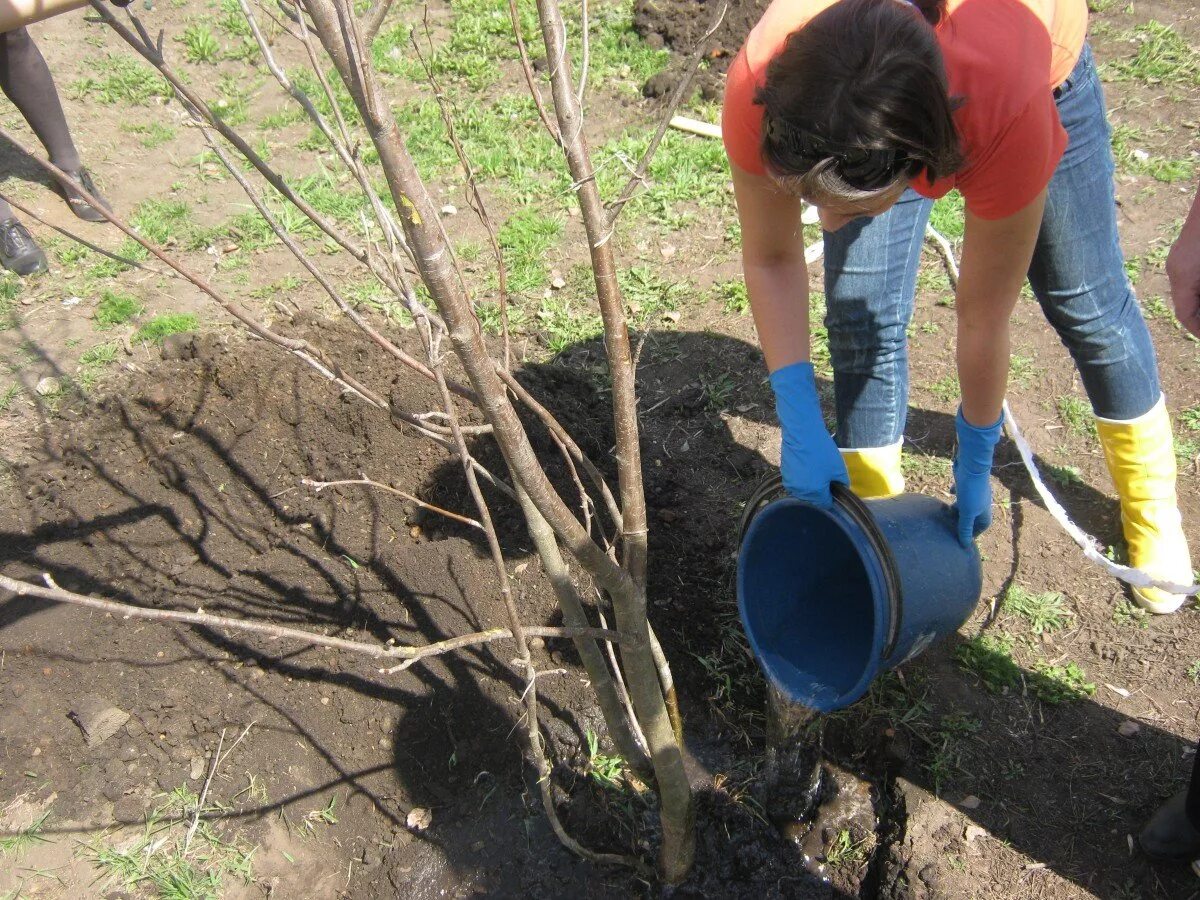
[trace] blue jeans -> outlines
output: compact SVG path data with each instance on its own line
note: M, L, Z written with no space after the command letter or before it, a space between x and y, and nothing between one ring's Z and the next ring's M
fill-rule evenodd
M1056 93L1056 103L1069 143L1048 187L1045 213L1027 276L1044 313L1074 360L1096 415L1124 421L1147 413L1157 402L1161 393L1153 345L1125 271L1117 230L1110 135L1103 95L1089 46L1085 46L1075 69ZM904 432L908 389L907 328L913 312L916 275L932 202L909 189L895 206L878 217L855 220L834 233L825 233L826 320L834 378L838 445L847 449L894 445Z

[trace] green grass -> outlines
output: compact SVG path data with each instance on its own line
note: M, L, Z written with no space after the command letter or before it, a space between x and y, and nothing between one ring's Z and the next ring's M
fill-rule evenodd
M945 403L957 402L961 396L961 387L956 374L950 374L929 385L930 392L938 399Z
M1059 417L1069 433L1082 437L1095 436L1096 432L1095 420L1090 405L1086 400L1072 396L1062 396L1057 399L1056 404Z
M0 837L0 858L7 856L19 857L33 845L48 841L42 834L42 830L50 814L48 809L28 826L13 833Z
M556 217L548 215L533 207L523 207L509 217L499 228L498 237L505 261L509 292L514 295L527 294L544 285L547 279L546 256L562 232L562 222Z
M1111 617L1114 624L1127 627L1146 628L1149 624L1149 615L1145 610L1128 600L1121 599L1114 608Z
M93 314L93 318L99 328L106 329L125 324L141 315L145 310L145 306L134 297L109 291L105 291Z
M1009 368L1009 378L1012 383L1023 386L1030 384L1037 374L1033 358L1014 353L1010 355Z
M965 641L955 649L955 657L960 666L977 677L986 689L994 693L1001 693L1021 685L1021 671L1011 656L1015 641L1008 635L981 634Z
M960 762L963 740L981 729L981 724L979 720L959 714L950 714L942 717L939 726L927 738L931 751L925 767L934 785L934 793L940 795L944 783L955 773L961 769Z
M105 835L84 847L84 855L103 872L102 880L127 892L141 896L148 890L163 900L217 900L226 895L226 880L235 879L248 884L252 880L254 850L237 839L224 839L202 815L189 845L185 845L189 825L199 806L199 798L183 787L163 796L163 802L149 814L141 835L133 841L112 846ZM217 808L211 807L200 812L218 812Z
M116 362L119 357L121 349L120 344L114 340L91 347L82 354L79 359L79 370L77 381L80 387L86 392L93 388L106 368Z
M161 343L164 338L172 334L194 331L200 326L197 316L192 313L167 313L154 316L139 328L132 338L134 343Z
M651 161L647 174L648 183L633 199L623 214L638 219L647 218L657 224L678 228L688 223L694 215L685 208L692 205L712 209L728 207L731 199L726 189L728 179L728 165L720 142L698 140L693 136L673 131L667 133ZM602 145L594 154L594 161L598 169L597 182L604 200L614 200L627 181L630 167L636 165L647 147L653 131L647 128L629 132Z
M237 0L220 0L219 8L220 13L216 21L217 27L227 35L231 37L252 38L252 32Z
M867 861L868 840L855 841L853 835L849 829L840 829L836 835L825 853L825 862L829 868L837 870L853 870L859 868Z
M22 389L19 384L14 383L0 393L0 414L7 412L18 397L20 396Z
M104 257L88 269L88 278L100 280L111 278L130 269L130 266L120 261ZM131 239L125 239L116 251L117 255L128 259L140 261L149 258L149 253L140 244Z
M587 752L586 772L591 779L601 786L609 790L622 791L624 786L625 760L618 755L605 754L600 750L598 736L589 728L585 733Z
M16 277L5 273L0 276L0 331L4 331L17 326L17 307L16 300L21 291L21 281Z
M1200 659L1196 659L1186 668L1185 675L1196 684L1200 685Z
M1013 658L1014 639L1009 635L982 634L962 643L955 649L955 657L961 667L976 676L987 690L994 693L1007 693L1022 687L1041 701L1052 705L1086 698L1095 693L1095 685L1087 681L1085 672L1073 661L1061 665L1039 660L1033 664L1032 671L1023 672Z
M929 222L937 231L950 240L956 240L963 237L965 229L965 202L961 194L955 190L940 199L933 204Z
M1001 609L1026 621L1034 634L1052 633L1061 630L1073 614L1065 607L1065 599L1062 594L1054 592L1034 593L1016 584L1012 584L1006 590L1001 601Z
M146 124L138 124L122 122L119 127L124 132L142 136L139 142L145 149L154 149L174 139L177 133L177 128L157 122Z
M104 73L98 77L86 77L71 84L70 91L75 99L108 104L131 104L144 105L156 99L170 99L173 95L173 90L148 63L143 63L128 52L124 54L109 55L101 62L92 62L91 70Z
M1069 487L1075 485L1080 485L1084 483L1082 474L1077 467L1070 465L1052 465L1047 467L1047 473L1052 480L1063 487Z
M1028 679L1034 694L1044 702L1052 704L1064 703L1087 698L1095 694L1095 685L1086 680L1086 674L1075 662L1068 662L1064 665L1053 665L1042 660L1034 664L1034 677Z
M603 333L603 325L600 315L585 301L553 295L544 299L536 313L536 322L543 340L549 350L556 354L576 344L595 339Z
M1193 431L1200 431L1200 403L1179 412L1178 419L1181 425L1186 428Z
M1137 42L1137 48L1131 58L1115 61L1104 67L1103 73L1109 80L1118 81L1133 80L1154 84L1171 84L1200 85L1200 54L1172 26L1152 20L1132 28L1128 37Z
M1147 175L1156 180L1165 183L1173 183L1194 178L1196 171L1195 163L1189 159L1167 159L1148 153L1143 147L1148 137L1144 130L1127 124L1118 124L1113 127L1111 140L1115 164L1122 171L1137 175Z
M747 290L744 279L739 278L720 283L715 286L717 299L721 301L726 312L735 315L742 315L749 311L750 305Z
M482 329L489 334L499 335L503 333L501 309L498 301L478 301L474 307ZM509 302L507 310L508 325L510 333L523 331L529 323L529 316L525 308Z
M692 286L688 281L669 281L656 274L649 266L641 265L618 272L618 282L623 299L630 314L631 324L636 328L644 328L660 320L663 314L677 310L682 302L694 293Z
M190 23L178 39L184 48L186 58L193 63L214 63L220 58L221 48L208 23L203 21Z
M130 223L139 234L150 242L161 246L171 242L187 246L196 228L189 205L186 201L151 198L141 202L130 217Z

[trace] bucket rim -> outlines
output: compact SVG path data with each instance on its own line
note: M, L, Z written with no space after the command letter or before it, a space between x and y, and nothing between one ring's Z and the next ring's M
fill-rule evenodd
M893 581L886 569L890 551L866 526L859 510L847 508L839 497L832 508L823 508L791 496L786 495L760 505L745 524L739 548L737 570L737 596L739 613L748 642L758 664L772 685L792 701L809 703L820 712L828 712L848 706L863 697L883 664L895 611L898 606L899 580ZM786 510L800 508L823 515L839 529L854 549L863 567L870 588L873 617L870 652L858 681L831 701L812 703L812 697L797 697L764 655L747 616L746 565L747 548L752 545L758 533Z

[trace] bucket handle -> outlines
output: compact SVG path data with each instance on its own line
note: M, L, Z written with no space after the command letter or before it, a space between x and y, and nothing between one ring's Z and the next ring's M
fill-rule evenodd
M902 588L897 567L889 546L867 505L845 485L834 481L831 490L835 503L862 529L880 561L883 572L885 594L890 608L890 623L883 651L883 659L890 659L899 637L902 622L903 606L901 594ZM786 495L780 472L774 471L764 477L747 502L739 523L738 543L740 547L755 516L769 503Z

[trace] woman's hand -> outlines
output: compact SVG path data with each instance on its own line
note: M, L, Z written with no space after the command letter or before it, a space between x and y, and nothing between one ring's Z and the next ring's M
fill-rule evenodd
M1200 339L1200 193L1199 191L1186 221L1168 255L1165 266L1169 282L1174 309L1179 322L1193 335Z
M1003 416L991 426L981 428L973 425L966 420L960 407L956 417L957 450L953 466L956 494L955 508L958 515L957 538L963 547L969 547L974 539L991 525L992 518L992 494L990 478L995 448L1001 435Z
M776 405L782 433L781 466L784 487L790 495L824 508L833 506L830 484L835 481L845 485L849 485L849 476L843 459L824 423L816 388L813 366L807 362L799 362L774 371L769 377L776 396Z

